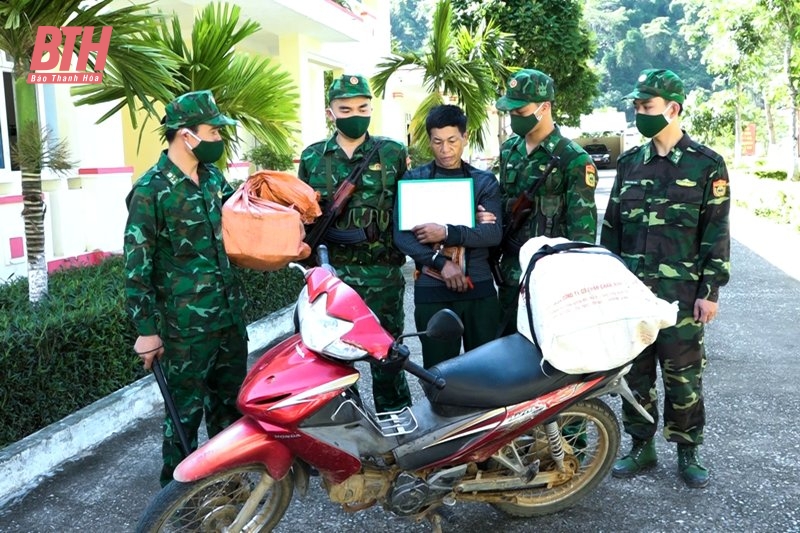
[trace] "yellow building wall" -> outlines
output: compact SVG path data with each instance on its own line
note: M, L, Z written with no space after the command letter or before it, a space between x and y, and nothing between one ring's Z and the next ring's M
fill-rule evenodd
M156 163L162 150L167 148L166 142L161 140L160 126L159 121L152 119L145 122L147 115L144 111L137 112L137 126L135 130L127 108L121 111L123 116L122 127L122 138L124 149L125 166L134 166L133 175L133 182ZM159 115L163 114L163 106L158 105ZM139 130L143 131L140 145L139 136Z

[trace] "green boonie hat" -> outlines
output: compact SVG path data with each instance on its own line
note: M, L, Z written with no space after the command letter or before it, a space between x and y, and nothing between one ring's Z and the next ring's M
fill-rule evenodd
M507 81L506 94L497 100L496 104L496 108L501 111L509 111L523 107L532 102L545 102L554 100L554 88L553 79L546 74L540 71L532 69L521 69L513 74Z
M673 72L666 69L646 69L641 72L633 91L624 97L624 99L641 99L646 100L655 97L661 97L667 100L676 102L682 105L685 99L685 91L683 81Z
M205 90L186 93L177 97L166 106L164 126L168 129L177 129L181 127L207 124L213 126L233 126L238 122L221 113L210 90Z
M336 99L348 98L361 96L373 98L367 79L361 75L343 74L342 76L334 80L328 90L328 102L332 101Z

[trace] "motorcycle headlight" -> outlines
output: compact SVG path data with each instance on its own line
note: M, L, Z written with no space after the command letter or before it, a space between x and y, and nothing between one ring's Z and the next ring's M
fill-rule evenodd
M341 337L350 331L353 326L352 322L338 319L327 314L327 303L328 295L324 292L313 302L309 302L307 287L303 289L297 302L297 313L299 321L301 337L305 345L314 351L345 360L357 360L365 357L369 354L365 350L341 341Z

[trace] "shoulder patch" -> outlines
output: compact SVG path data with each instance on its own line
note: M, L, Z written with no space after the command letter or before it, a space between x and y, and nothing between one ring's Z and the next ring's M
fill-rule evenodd
M595 188L597 184L597 180L596 169L592 163L587 163L585 166L585 170L584 177L586 185L592 188Z
M712 182L712 193L715 198L726 196L728 189L728 180L720 178Z

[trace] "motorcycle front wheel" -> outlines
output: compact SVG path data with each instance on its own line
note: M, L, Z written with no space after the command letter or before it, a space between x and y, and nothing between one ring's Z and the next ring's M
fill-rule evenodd
M508 494L510 502L494 503L495 507L510 515L522 517L540 516L557 512L572 506L597 486L606 476L613 465L620 442L620 431L616 416L605 403L597 399L592 399L578 402L560 413L556 418L565 452L565 473L563 480L547 486L533 488ZM517 438L514 444L524 464L530 464L539 460L539 472L555 472L557 467L550 454L550 447L544 427L538 426Z
M238 531L265 532L271 531L279 522L290 503L294 487L292 475L288 475L279 481L270 477L263 465L249 465L218 473L192 483L171 482L160 491L145 511L136 528L137 533L200 532Z

